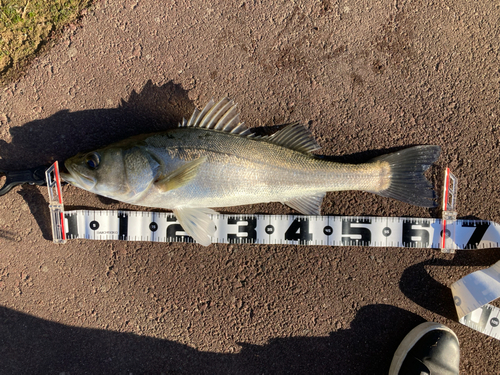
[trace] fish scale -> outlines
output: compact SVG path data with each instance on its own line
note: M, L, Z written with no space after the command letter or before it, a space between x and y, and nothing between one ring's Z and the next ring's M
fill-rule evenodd
M196 159L201 156L207 156L206 168L201 168L191 183L168 193L177 204L186 205L208 205L212 207L220 207L267 202L279 202L296 197L315 194L319 192L353 189L360 190L375 190L379 172L372 164L358 165L348 165L324 161L305 154L266 142L210 130L186 128L175 131L174 138L164 138L163 147L151 149L146 146L146 151L159 155L164 154L166 149L170 159L176 159L188 162ZM156 197L151 195L146 204L152 204ZM212 133L210 137L197 136L208 132ZM171 208L174 202L170 203L165 208ZM208 201L202 201L200 197L205 197ZM173 165L174 170L179 162Z
M307 129L298 123L291 124L270 136L259 136L243 125L232 101L225 98L216 104L211 100L202 111L195 110L189 121L183 120L178 129L173 129L160 133L137 136L88 153L79 154L67 160L65 165L69 173L62 174L63 179L80 188L121 201L143 206L172 209L186 231L199 243L208 245L216 227L207 216L214 213L213 208L272 202L281 202L307 215L319 215L322 201L327 191L362 190L423 206L435 206L433 188L422 173L437 159L440 150L438 146L418 146L379 157L363 164L344 164L321 159L312 153L320 148Z

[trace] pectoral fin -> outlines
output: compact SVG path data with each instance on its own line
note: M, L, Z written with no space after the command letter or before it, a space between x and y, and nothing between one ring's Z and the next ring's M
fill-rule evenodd
M167 175L162 176L153 184L157 187L164 192L178 188L186 184L190 181L197 175L200 165L206 161L207 157L205 156L189 162L173 171Z
M208 208L178 208L173 210L174 214L184 230L186 232L197 242L204 246L209 246L212 242L211 236L212 237L216 231L216 227L209 215L213 214L217 214L217 212Z
M285 201L283 203L305 215L320 215L321 205L326 193L322 192L311 196L300 197Z

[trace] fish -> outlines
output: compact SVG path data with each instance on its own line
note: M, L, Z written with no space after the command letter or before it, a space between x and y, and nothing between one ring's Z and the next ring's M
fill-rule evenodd
M130 204L172 210L185 232L201 245L208 246L217 228L209 216L216 213L215 208L274 202L280 202L305 215L320 215L322 201L327 192L353 190L369 192L417 206L430 207L436 206L434 189L423 173L439 158L440 147L435 145L420 145L383 155L359 164L347 164L330 161L314 153L321 148L308 129L299 123L292 123L271 135L260 135L240 121L240 114L234 101L226 97L217 103L211 99L202 110L195 109L189 120L183 119L177 128L132 137L93 151L79 154L66 160L64 164L68 172L60 173L64 181L84 190Z

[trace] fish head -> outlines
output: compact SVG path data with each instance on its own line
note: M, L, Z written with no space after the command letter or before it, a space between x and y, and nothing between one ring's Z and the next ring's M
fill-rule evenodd
M110 197L119 196L127 192L128 188L125 179L126 174L124 164L123 149L115 147L108 147L98 150L79 154L66 160L64 164L69 173L61 173L61 177L70 184L88 191L101 195Z

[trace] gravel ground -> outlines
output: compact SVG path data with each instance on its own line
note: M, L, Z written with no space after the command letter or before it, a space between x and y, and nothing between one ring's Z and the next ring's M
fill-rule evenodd
M67 29L57 46L36 60L22 78L0 91L0 169L21 169L59 160L131 135L169 128L211 99L228 95L238 101L243 120L252 128L298 121L304 123L322 146L321 153L355 163L408 145L440 144L443 154L428 175L439 185L445 165L459 178L458 215L500 222L498 191L500 111L499 27L500 5L496 2L394 0L312 1L172 1L100 1L81 23ZM461 342L461 372L465 374L500 373L499 357L500 343L457 323L449 285L471 272L491 265L499 259L498 249L442 254L438 250L354 247L230 245L162 244L75 240L59 246L51 242L46 189L26 185L0 198L0 372L4 374L204 373L211 374L368 374L386 374L394 351L409 329L425 320L441 322L455 330ZM328 193L323 205L325 215L355 215L437 217L439 211L415 207L365 192ZM67 209L138 209L67 186L63 190ZM222 212L282 214L294 211L279 204L227 208Z

